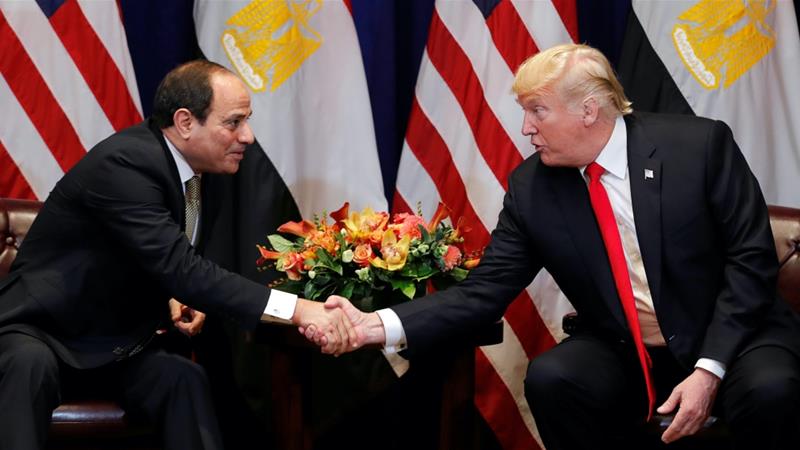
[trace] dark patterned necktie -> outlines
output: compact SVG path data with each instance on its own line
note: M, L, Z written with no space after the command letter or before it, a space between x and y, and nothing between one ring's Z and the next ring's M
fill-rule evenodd
M186 224L185 231L186 235L191 242L196 228L200 211L200 177L195 175L185 183L186 188L185 197L185 214Z

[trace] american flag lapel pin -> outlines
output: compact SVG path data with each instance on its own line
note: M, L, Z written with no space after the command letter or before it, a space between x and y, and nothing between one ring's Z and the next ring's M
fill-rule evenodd
M654 171L651 169L644 169L644 176L645 180L654 179Z

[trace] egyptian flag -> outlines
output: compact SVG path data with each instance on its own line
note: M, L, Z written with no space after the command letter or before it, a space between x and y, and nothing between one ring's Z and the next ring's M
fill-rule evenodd
M343 1L276 1L272 0L228 1L195 0L193 16L199 49L203 57L229 68L245 82L251 94L253 114L249 122L256 139L234 177L210 177L204 183L204 202L208 199L217 210L214 224L209 224L205 254L240 274L264 283L280 273L273 271L256 271L256 243L262 243L286 220L313 219L339 209L345 201L358 211L368 206L378 211L387 209L363 61L349 4ZM248 438L263 429L270 412L262 400L270 398L269 384L264 383L265 346L244 344L249 338L231 329L233 355L226 354L226 348L208 341L205 367L227 367L233 360L234 372L210 373L220 384L239 385L248 395L251 406L260 404L261 412L255 420L239 399L239 392L222 390L215 397L223 403L220 422L231 448L245 448L264 439ZM364 352L337 359L321 356L311 358L310 380L315 383L321 378L331 379L344 373L344 361L365 357ZM348 410L339 402L315 394L310 409L316 417ZM358 394L346 387L349 380L374 380L369 373L345 377L332 394ZM383 357L369 360L392 375ZM328 367L338 362L340 367Z
M229 68L243 79L251 91L253 115L250 124L263 152L269 157L305 219L336 210L347 200L356 211L368 206L379 211L387 208L378 156L365 74L355 27L349 7L344 1L277 2L265 0L243 1L215 1L199 0L195 2L194 16L198 42L204 56ZM243 207L268 208L266 204L251 204Z
M800 208L800 191L797 187L800 171L800 88L796 80L800 69L800 42L794 4L788 0L759 2L739 0L723 1L716 0L644 1L632 1L632 9L618 68L623 84L635 110L694 114L724 121L732 128L735 138L760 184L768 203Z

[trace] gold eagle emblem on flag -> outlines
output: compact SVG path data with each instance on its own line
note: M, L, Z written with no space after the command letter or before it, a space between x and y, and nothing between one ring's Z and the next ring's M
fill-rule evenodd
M319 48L323 41L322 36L310 26L310 19L322 6L322 0L255 0L229 18L226 24L232 27L223 32L221 38L222 46L231 62L246 83L256 92L264 91L269 85L270 91L275 91L302 66L304 62Z
M705 89L712 90L718 88L721 83L724 89L729 87L772 50L776 43L776 32L767 21L767 17L774 12L776 5L775 0L701 0L677 17L680 22L673 27L672 35L673 43L683 63L694 77Z

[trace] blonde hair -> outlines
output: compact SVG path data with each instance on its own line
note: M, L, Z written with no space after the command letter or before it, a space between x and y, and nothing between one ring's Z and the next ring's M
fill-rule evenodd
M583 44L562 44L540 52L525 60L516 72L512 90L523 101L532 96L552 90L562 98L568 105L577 106L588 97L595 97L601 109L615 116L632 113L631 103L627 98L607 59L600 51Z

